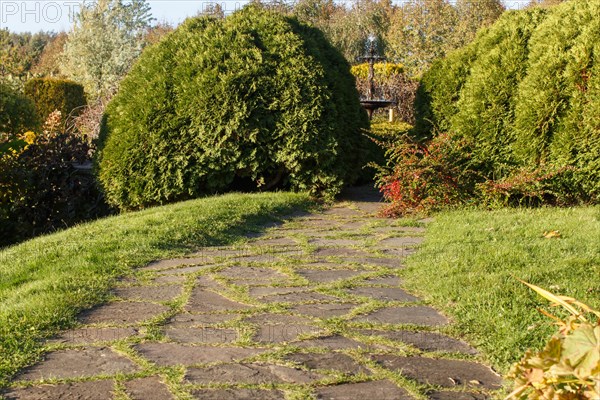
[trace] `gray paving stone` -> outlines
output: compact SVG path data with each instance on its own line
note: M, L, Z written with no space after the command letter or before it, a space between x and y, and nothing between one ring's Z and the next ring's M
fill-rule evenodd
M239 361L244 359L262 353L265 349L232 347L193 346L175 343L159 343L149 342L136 345L135 349L144 357L160 366L207 364L217 362L230 362Z
M195 384L207 384L211 383L228 384L259 384L288 383L305 384L324 377L316 373L288 367L284 366L264 364L225 364L203 368L192 368L188 369L185 379L189 382Z
M358 348L365 349L373 347L373 346L339 335L333 335L331 336L323 337L295 342L291 344L300 348L323 348L333 350L358 349Z
M341 353L297 353L286 357L287 360L303 365L309 369L322 370L332 370L351 375L361 374L371 375L371 372L365 367L359 364L349 356Z
M388 339L412 345L424 351L431 351L454 352L469 354L477 354L477 351L464 342L444 335L432 332L394 331L361 330L361 334L371 335L384 337Z
M192 394L196 399L209 400L285 400L284 392L277 390L253 389L200 389L192 392Z
M196 343L213 344L231 343L237 340L238 334L235 329L221 329L206 327L199 327L195 328L167 328L164 332L167 337L172 340L179 343L188 343L192 344Z
M373 228L373 232L376 233L390 234L391 233L423 233L427 230L423 227L403 226L388 226L386 227L381 227Z
M101 381L81 382L62 384L36 386L24 388L13 389L4 394L6 400L111 400L113 397L112 392L114 389L114 382L111 380L99 380Z
M205 264L213 262L212 258L199 255L200 256L195 257L185 258L184 257L169 259L155 261L148 264L147 266L140 268L140 270L149 271L155 271L178 267L183 266L187 266L194 265Z
M81 314L80 321L85 324L99 323L124 324L138 323L155 317L169 310L166 306L144 302L136 302L124 301L122 302L114 302L106 304L85 312Z
M356 304L350 303L319 303L317 304L313 304L297 305L289 309L292 312L323 319L328 318L341 316L349 313Z
M178 268L160 271L157 272L156 275L161 276L179 276L189 274L193 274L198 272L203 271L216 266L220 264L208 264L206 265L202 265L182 267Z
M356 288L346 290L348 293L353 295L371 298L376 300L391 301L414 302L420 300L414 296L409 294L403 290L398 288L390 288L368 287L354 287Z
M365 251L345 247L333 247L329 248L320 248L311 254L315 257L364 257L369 255Z
M275 270L270 268L246 266L247 267L233 266L235 267L230 267L219 272L218 274L228 279L236 284L247 285L257 284L262 285L284 283L290 279L290 277Z
M284 294L291 293L303 292L308 290L308 287L250 287L249 290L249 295L253 297L260 297L264 296Z
M283 237L278 238L264 239L259 239L251 241L248 245L255 247L265 247L270 249L273 248L282 247L286 248L299 246L295 240L289 238Z
M358 383L350 383L333 386L318 388L316 392L318 400L355 400L367 397L371 399L384 400L409 400L413 398L404 389L400 388L393 383L387 380L385 381L374 381Z
M429 400L484 400L491 399L492 397L479 393L464 392L442 391L433 392L428 395Z
M408 378L413 379L425 384L436 385L444 387L461 387L465 386L476 388L499 389L501 384L501 377L485 366L474 362L458 360L436 359L421 357L401 357L390 355L375 355L370 357L379 364L386 368L397 371Z
M106 342L124 339L128 337L135 336L139 333L137 328L114 328L86 327L84 328L74 329L63 332L56 337L48 341L48 343L75 344L82 344L98 342Z
M341 300L336 297L331 296L316 292L307 291L305 292L298 292L285 294L281 294L262 297L259 299L261 302L268 303L283 302L292 303L315 302L315 301L328 302L333 302Z
M192 292L191 298L185 308L186 311L193 312L204 312L238 310L243 310L251 308L251 306L233 301L217 293L207 290L202 287L196 287Z
M141 300L162 302L166 301L170 301L174 299L182 293L182 287L178 285L162 285L160 286L139 286L118 288L113 290L113 294L116 296L126 300Z
M418 246L423 243L424 239L423 237L410 236L412 237L394 237L381 240L377 243L377 247L382 248L396 249L408 247L413 247Z
M318 238L314 238L309 240L309 244L320 247L337 247L356 246L362 244L362 241L358 240L348 239L340 239Z
M49 353L44 356L44 361L26 369L18 376L19 380L63 379L68 378L89 377L102 374L110 374L134 372L140 369L134 363L124 356L119 355L108 348L103 347L99 348L90 347L81 349L62 350Z
M347 279L353 277L357 276L365 272L363 271L345 270L341 269L331 270L315 270L304 269L300 270L297 270L297 273L310 281L321 283L327 283L339 280Z
M124 384L126 392L132 400L170 400L175 399L165 384L161 381L159 377L147 377L145 378L140 378L125 382Z
M353 321L362 322L367 322L387 324L409 324L431 326L439 326L447 324L448 320L434 309L426 306L416 306L412 307L387 307L376 311L367 315L356 317Z
M230 321L240 317L241 314L230 313L226 314L197 314L181 313L171 318L170 322L165 325L168 328L182 328L201 327L205 327Z
M262 314L248 318L246 321L254 324L258 327L254 338L257 342L268 343L280 343L294 341L299 335L306 334L317 333L321 331L319 328L312 325L309 319L293 316L278 314Z
M160 275L153 279L153 283L158 284L165 284L165 283L169 284L182 283L186 281L186 276L182 275Z
M331 216L352 217L358 217L362 216L362 213L356 210L352 209L348 207L333 207L321 213L323 215Z
M396 286L400 285L401 281L399 277L393 275L389 275L389 276L378 277L374 278L369 278L359 282L359 284L364 285L375 285Z
M390 258L384 257L357 257L359 258L354 258L347 260L350 262L357 263L363 265L383 266L388 267L395 268L399 268L403 267L401 260L397 257Z

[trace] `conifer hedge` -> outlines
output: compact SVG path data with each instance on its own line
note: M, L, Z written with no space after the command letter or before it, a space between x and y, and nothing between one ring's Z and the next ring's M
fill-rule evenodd
M40 121L44 122L50 114L57 110L61 112L61 123L64 124L73 111L82 111L82 106L87 105L83 86L73 81L53 78L33 78L26 82L24 89L25 94L34 101Z
M350 67L341 54L328 43L321 32L283 15L254 6L249 6L224 19L205 17L190 19L159 43L146 49L122 84L119 93L107 107L101 134L101 143L97 161L100 179L110 202L123 209L132 209L234 189L253 190L283 187L331 196L337 193L343 185L356 180L364 163L366 140L361 131L369 126L366 114L361 108Z
M477 165L480 179L503 183L497 187L507 187L509 181L522 183L523 176L538 177L538 185L542 177L563 177L552 189L562 193L553 193L565 200L600 202L600 60L600 1L570 1L549 9L534 9L506 12L496 24L479 32L474 42L439 61L423 76L416 100L417 121L415 131L420 138L427 138L439 132L446 132L469 141L473 165Z

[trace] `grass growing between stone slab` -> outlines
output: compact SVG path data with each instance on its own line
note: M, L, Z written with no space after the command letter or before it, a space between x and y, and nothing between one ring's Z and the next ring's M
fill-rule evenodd
M9 377L20 368L33 362L40 353L39 340L57 330L72 326L78 312L105 300L108 291L118 278L153 260L183 255L202 246L228 244L241 240L247 231L261 231L260 225L297 208L306 209L312 205L306 194L270 193L266 194L233 194L190 201L108 218L35 239L0 251L0 387L6 384Z
M424 246L407 261L408 268L401 272L405 281L403 286L429 300L455 319L453 333L467 337L469 341L485 353L496 367L505 372L511 364L521 358L527 348L539 349L556 330L551 320L539 313L536 308L548 308L548 303L517 280L521 279L547 289L557 294L573 297L595 308L600 308L600 207L573 208L509 209L495 211L454 211L437 215L434 223L429 225ZM547 239L543 237L544 231L560 231L560 238Z

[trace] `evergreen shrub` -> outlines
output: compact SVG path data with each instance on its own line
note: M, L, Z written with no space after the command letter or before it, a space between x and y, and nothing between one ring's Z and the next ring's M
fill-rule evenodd
M61 112L63 126L69 116L76 116L83 108L87 104L83 86L75 82L68 80L49 78L33 78L26 82L24 89L26 95L34 101L38 116L41 121L46 121L50 114L57 110Z
M224 19L205 17L190 19L157 44L146 49L123 82L119 92L108 106L104 118L97 161L99 176L109 201L122 209L134 209L229 190L262 190L281 188L308 191L328 197L335 195L343 185L356 181L365 162L363 151L368 141L362 131L369 126L366 114L360 106L350 66L339 52L329 44L319 30L302 24L291 18L252 4Z
M479 32L474 41L434 64L421 80L416 101L416 121L413 135L417 140L426 141L439 134L450 134L459 141L465 139L469 144L471 168L476 168L475 195L488 204L555 204L596 203L600 201L600 81L600 2L570 1L549 9L532 9L506 12L494 25Z

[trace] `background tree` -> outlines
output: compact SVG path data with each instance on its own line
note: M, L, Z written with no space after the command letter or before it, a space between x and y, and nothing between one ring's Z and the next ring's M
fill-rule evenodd
M84 3L80 12L76 15L74 27L70 33L64 48L64 56L61 61L61 72L68 77L83 84L89 97L93 99L101 97L115 91L119 82L127 73L135 60L141 52L145 44L144 37L150 25L152 19L149 6L145 0L100 0L94 3Z
M47 44L52 41L56 34L47 32L41 32L33 34L28 32L24 33L12 33L5 29L0 29L0 79L5 80L15 79L22 80L26 79L30 74L33 66L37 61Z
M456 10L448 0L421 0L405 3L396 9L391 20L391 25L386 37L391 57L395 60L404 63L411 75L417 75L424 71L435 59L441 58L445 55L452 40L457 22L458 15Z
M68 36L66 32L60 32L51 40L48 43L44 48L38 59L32 69L32 73L35 75L49 76L56 77L61 75L60 70L60 59L62 56L65 44L67 40Z
M480 28L489 26L496 21L505 10L504 6L500 0L457 0L455 4L457 15L457 23L454 35L454 39L450 45L454 48L459 48L471 42Z

